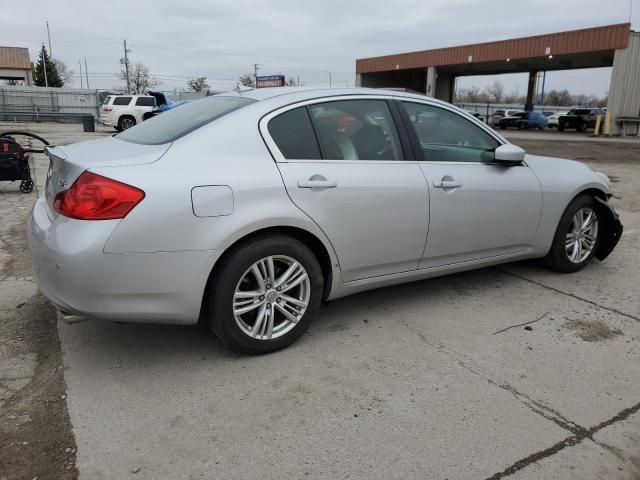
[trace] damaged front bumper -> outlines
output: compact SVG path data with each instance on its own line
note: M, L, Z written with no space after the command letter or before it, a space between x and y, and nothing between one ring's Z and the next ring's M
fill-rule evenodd
M599 197L594 197L601 204L601 216L603 223L603 230L595 256L598 260L602 261L607 258L619 242L623 232L623 226L615 209L606 201Z

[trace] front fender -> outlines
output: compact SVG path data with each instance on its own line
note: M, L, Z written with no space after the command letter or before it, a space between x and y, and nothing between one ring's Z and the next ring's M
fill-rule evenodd
M600 205L600 213L603 220L603 230L598 248L595 254L596 258L601 261L605 260L617 245L622 235L623 230L623 226L619 219L619 215L610 204L601 198L596 196L595 199Z

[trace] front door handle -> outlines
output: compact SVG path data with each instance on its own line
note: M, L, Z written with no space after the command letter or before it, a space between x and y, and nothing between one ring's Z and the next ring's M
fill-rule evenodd
M459 182L455 180L443 180L445 179L438 181L434 181L434 188L449 189L458 188L462 186L461 182Z
M301 180L297 182L298 188L336 188L338 182L329 180Z

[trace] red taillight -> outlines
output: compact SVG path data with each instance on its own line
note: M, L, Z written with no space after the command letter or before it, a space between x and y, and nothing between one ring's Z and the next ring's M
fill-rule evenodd
M85 170L76 180L70 188L57 194L54 201L54 210L62 215L72 218L84 220L103 220L124 218L135 206L143 200L145 194L142 190L124 183L86 171Z
M102 107L102 110L105 112L111 112L112 110L112 108L110 107Z

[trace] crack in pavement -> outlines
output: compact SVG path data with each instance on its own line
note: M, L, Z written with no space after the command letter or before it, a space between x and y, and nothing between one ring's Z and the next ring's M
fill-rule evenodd
M496 473L492 476L487 478L487 480L497 480L513 474L531 464L555 454L567 447L576 445L586 439L592 440L596 444L609 451L604 445L592 439L593 435L604 428L621 421L625 420L631 415L640 411L640 402L631 407L624 409L614 416L607 420L578 434L568 437L546 449L534 453L524 458L519 460L502 471Z
M588 430L563 416L561 413L539 401L532 398L516 389L505 380L498 377L494 374L482 371L482 367L474 360L470 357L464 354L442 344L436 344L430 341L426 336L403 321L397 322L416 335L426 344L455 360L459 365L475 375L495 386L510 393L519 401L533 412L554 423L577 436L585 434Z
M607 450L606 446L594 440L593 435L604 428L626 419L631 415L640 411L640 402L621 411L609 419L589 428L584 427L569 420L556 410L535 399L524 393L520 392L504 380L490 373L481 371L481 366L469 356L448 347L441 343L437 344L431 341L421 332L413 328L405 322L398 319L398 323L416 335L422 342L455 360L457 364L473 374L485 380L489 383L512 394L515 398L532 411L562 428L572 433L572 435L543 450L538 451L524 458L517 461L502 471L491 476L486 480L497 480L509 476L535 462L554 455L565 448L576 445L586 439L590 440L601 447Z
M564 295L589 304L602 309L610 311L630 319L640 322L640 318L626 313L611 307L605 306L571 293L563 291L557 288L549 286L535 280L530 279L518 274L501 269L502 268L492 267L497 271L511 276L541 287L548 290Z

